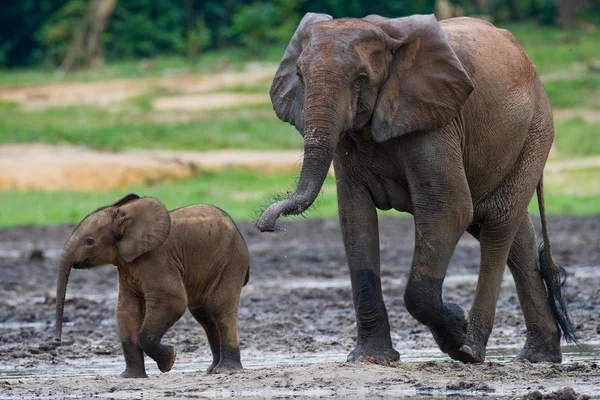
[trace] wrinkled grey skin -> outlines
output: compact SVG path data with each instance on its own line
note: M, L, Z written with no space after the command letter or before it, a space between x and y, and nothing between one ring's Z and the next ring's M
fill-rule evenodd
M388 318L381 291L377 209L393 209L413 214L416 227L416 243L411 272L404 296L407 309L418 320L428 326L442 351L463 362L482 362L494 319L496 301L504 269L507 262L513 275L526 322L527 340L518 360L561 362L561 328L567 338L572 338L572 330L560 293L560 271L552 259L543 209L542 173L553 139L553 122L550 104L531 60L510 33L478 19L460 18L437 22L433 16L416 16L394 19L372 16L361 19L337 19L321 14L306 14L292 38L273 81L270 94L278 118L295 126L304 137L304 161L296 191L288 198L268 206L256 224L261 231L274 231L278 217L298 214L310 207L320 190L333 159L336 176L340 222L349 266L357 321L357 346L347 359L398 360L398 352L392 347ZM442 302L442 284L456 243L466 230L475 236L481 243L481 268L474 302L468 314L457 305ZM537 186L545 239L540 270L533 226L526 208Z
M91 268L107 264L116 265L119 277L119 291L116 312L118 327L126 363L122 377L137 378L147 377L144 364L144 353L155 360L161 372L168 372L177 358L174 346L160 343L163 335L188 309L205 330L213 356L213 362L206 372L223 372L241 369L237 330L237 318L241 292L249 277L248 251L243 238L228 215L216 207L200 204L169 211L156 199L129 194L108 207L102 208L87 216L73 232L62 253L57 286L56 325L56 338L60 341L67 282L71 269Z

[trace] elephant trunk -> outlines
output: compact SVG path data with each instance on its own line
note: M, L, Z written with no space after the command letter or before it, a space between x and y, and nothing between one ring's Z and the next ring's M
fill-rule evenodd
M302 213L311 206L320 192L324 181L327 175L332 161L338 138L341 132L341 113L330 105L336 97L331 92L326 95L313 95L307 94L307 105L305 109L304 154L303 164L297 186L293 194L286 199L274 203L265 210L257 222L257 228L262 232L274 232L277 220L281 216L297 215Z
M70 260L69 252L65 250L62 255L58 273L56 299L56 320L55 341L61 341L62 328L64 305L68 280L73 263Z

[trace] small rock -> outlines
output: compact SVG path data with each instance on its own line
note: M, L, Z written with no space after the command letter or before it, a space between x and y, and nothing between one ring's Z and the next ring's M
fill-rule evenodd
M536 391L531 392L527 395L526 400L542 400L543 398L543 396L539 391L535 390Z
M35 261L33 262L43 261L45 260L45 256L43 250L41 249L33 249L29 255L29 261Z

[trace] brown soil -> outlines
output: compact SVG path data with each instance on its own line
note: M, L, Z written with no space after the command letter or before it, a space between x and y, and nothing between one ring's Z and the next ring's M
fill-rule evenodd
M127 79L93 82L86 82L60 83L0 89L0 101L6 101L19 103L27 110L37 110L52 107L61 107L75 105L90 104L104 106L140 95L152 89L162 89L175 90L182 93L205 93L218 90L224 90L241 85L258 84L271 81L276 68L272 66L265 66L250 71L242 72L232 72L210 75L183 75L167 77L142 79ZM247 98L241 95L237 103L230 101L229 106L246 104ZM249 104L253 104L257 101L253 99ZM207 103L204 97L201 102Z
M15 190L90 190L94 191L123 188L136 184L191 177L199 171L220 171L228 167L237 167L265 172L278 172L294 170L301 166L302 153L298 150L263 151L241 150L230 150L202 152L149 150L101 151L79 146L57 146L38 144L26 144L22 145L0 145L0 189Z
M355 320L345 257L337 221L311 220L288 223L286 233L260 234L249 223L239 225L251 252L251 279L243 291L238 324L244 371L229 375L204 375L211 358L204 333L188 312L163 338L178 348L178 358L171 373L160 374L151 359L146 360L149 380L124 380L117 377L124 366L114 318L117 285L115 268L105 267L90 271L74 271L69 282L62 344L53 341L55 274L61 248L74 227L70 226L0 229L0 398L34 398L93 397L114 398L281 397L351 397L356 398L417 396L421 398L520 398L531 392L550 393L568 385L579 393L600 396L600 221L600 217L552 217L549 222L556 260L566 268L569 276L566 294L583 347L565 347L562 365L536 365L510 362L524 342L526 332L512 279L507 271L498 303L494 329L488 345L488 361L483 365L465 365L451 361L436 348L430 333L408 314L402 298L414 247L414 228L411 218L383 219L380 224L383 290L389 314L393 342L403 361L392 365L350 364L343 362L355 343ZM468 308L474 296L479 256L477 241L465 235L455 251L444 287L444 298Z
M173 110L190 111L197 111L215 109L229 108L242 105L263 104L271 102L268 94L232 93L211 93L209 94L192 94L177 96L160 97L154 100L153 105L153 109L160 111L169 111Z
M0 190L102 190L123 188L136 184L191 177L199 171L221 171L228 167L237 167L269 173L297 170L301 165L303 153L299 150L254 151L250 150L228 150L201 152L185 151L145 150L102 151L80 146L29 144L0 145ZM546 166L546 172L555 173L571 170L600 167L600 156L580 159L549 162ZM558 175L548 174L546 181ZM105 173L108 169L112 170L110 176Z

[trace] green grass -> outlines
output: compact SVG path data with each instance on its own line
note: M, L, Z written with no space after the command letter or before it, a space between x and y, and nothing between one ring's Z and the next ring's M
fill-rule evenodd
M600 155L600 123L591 123L583 121L581 118L575 118L564 121L555 121L555 145L558 151L559 158L573 158L589 156Z
M192 120L184 122L157 122L149 119L157 114L147 110L148 104L152 100L143 95L131 103L131 108L120 112L112 112L105 109L89 106L54 108L36 112L26 112L21 110L19 106L11 103L0 103L0 143L23 143L72 144L85 145L97 148L153 148L183 150L209 150L229 148L264 149L282 149L299 148L303 145L301 136L293 127L278 120L274 113L270 104L244 107L229 110L194 114ZM174 117L184 113L169 113Z
M154 185L137 185L127 189L101 192L24 192L10 191L0 192L0 227L6 227L25 224L48 225L70 223L77 223L85 216L97 208L111 203L128 193L136 193L142 196L152 196L158 198L170 209L197 203L207 203L216 205L224 209L237 221L254 220L258 215L258 211L268 204L274 193L280 193L294 187L298 174L292 173L266 174L239 170L228 170L219 174L203 173L191 179L158 183ZM570 182L566 190L578 192L573 194L565 193L565 186L547 179L545 183L545 197L547 212L553 214L591 215L600 213L600 191L598 187L585 182L600 182L600 169L564 173L563 178ZM335 178L330 176L326 179L322 193L306 215L310 218L316 217L337 218L337 204L335 184ZM379 213L382 217L406 215L392 210ZM535 198L530 206L531 213L535 215L539 214Z
M280 193L295 186L298 174L290 173L267 174L240 170L228 170L219 174L203 173L191 179L163 182L153 185L138 185L122 190L112 190L101 192L24 192L10 191L0 192L0 227L25 224L48 225L63 223L76 223L98 207L110 204L127 193L136 193L142 196L152 196L158 198L170 209L197 203L207 203L216 205L228 212L236 220L251 220L255 218L259 209L271 199L274 193ZM323 194L317 200L310 213L311 216L334 216L337 212L335 178L328 177L323 188Z
M183 73L193 73L198 74L222 72L225 67L235 71L244 69L248 63L258 61L262 62L277 63L281 58L285 49L284 47L275 47L266 50L264 54L259 57L249 54L241 49L231 49L204 53L196 60L189 60L180 56L161 56L144 61L140 60L126 60L108 61L104 68L92 70L82 70L67 74L60 73L54 68L16 69L0 69L0 87L10 87L26 85L62 82L81 82L133 78L141 78L161 76L166 76ZM151 63L151 68L143 67L149 63Z
M598 51L598 44L600 40L600 29L592 33L565 30L557 28L540 26L532 23L513 23L498 25L512 32L526 50L536 65L541 74L563 70L575 62L586 62L600 59L600 55Z
M543 84L545 88L553 108L575 108L579 107L600 110L600 74L596 74L580 78L570 79L552 80Z

